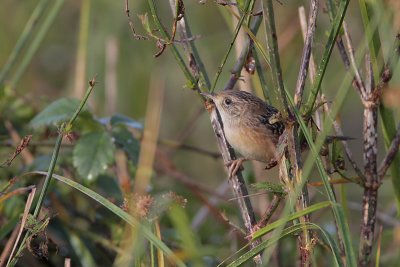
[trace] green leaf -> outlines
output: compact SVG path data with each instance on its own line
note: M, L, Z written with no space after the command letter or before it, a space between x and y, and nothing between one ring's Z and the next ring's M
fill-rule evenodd
M60 98L62 99L57 100L49 105L32 119L30 123L31 127L37 128L43 126L55 124L70 119L70 118L78 107L80 102L76 99Z
M139 129L143 129L143 125L137 121L127 116L120 114L115 114L110 118L110 122L111 126L114 126L119 124L123 124L127 126L128 127Z
M130 160L136 165L138 160L138 157L140 149L140 144L139 142L125 126L120 124L118 126L118 124L112 128L112 135L115 141L114 141L116 145L124 150L127 154Z
M86 135L80 138L75 147L73 153L73 165L77 168L79 175L86 179L91 180L95 178L99 174L105 171L108 165L112 162L115 148L112 141L110 136L105 132L94 132Z

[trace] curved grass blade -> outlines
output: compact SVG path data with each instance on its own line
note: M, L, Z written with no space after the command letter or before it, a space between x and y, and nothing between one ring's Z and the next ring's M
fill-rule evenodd
M70 186L86 195L94 200L109 210L117 216L129 224L133 227L139 228L141 233L145 236L146 239L159 249L163 251L167 257L171 259L177 266L181 267L186 266L165 244L154 235L150 229L142 224L136 219L128 213L124 211L120 208L102 196L90 189L72 180L62 176L53 173L52 177L57 180L65 184ZM24 175L35 174L46 176L48 172L37 171L33 171Z
M253 234L253 240L258 238L275 229L276 228L285 224L288 222L301 217L305 215L321 209L330 206L335 205L335 203L329 201L326 201L315 204L314 204L300 211L298 211L285 217L278 220L264 227L257 231Z
M303 170L303 177L307 179L313 166L315 163L319 172L329 199L332 203L336 203L333 191L329 182L329 178L326 173L324 167L321 157L318 152L321 148L328 131L330 131L332 127L332 122L329 126L329 119L325 121L323 129L325 130L320 135L315 143L314 142L302 116L296 108L294 108L294 102L286 90L286 92L288 101L310 148L311 153L305 162ZM351 236L349 228L343 209L340 205L332 205L333 214L337 222L340 234L343 239L347 266L357 266L355 254L352 245ZM337 100L336 104L332 110L331 116L335 116L337 113L339 108L343 102L349 86L341 86L337 95L336 100ZM346 85L350 84L349 75L346 75L343 84Z
M341 260L339 248L337 244L331 236L324 230L319 226L313 223L307 223L305 224L299 224L291 226L283 230L279 236L274 236L270 239L264 241L257 246L251 250L242 255L237 259L228 265L228 267L234 267L239 266L246 262L266 248L267 248L277 242L282 238L291 234L301 231L305 229L312 230L316 230L320 231L325 239L328 243L331 249L336 266L344 266Z

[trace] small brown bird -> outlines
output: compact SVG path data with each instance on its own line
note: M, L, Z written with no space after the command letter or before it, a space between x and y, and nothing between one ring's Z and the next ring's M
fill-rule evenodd
M230 90L226 90L214 94L202 93L202 95L212 100L216 107L221 117L226 138L230 145L244 157L234 161L229 164L229 176L232 177L241 166L242 162L248 160L254 160L267 163L269 167L274 167L270 165L276 163L276 152L279 139L284 130L284 125L279 119L280 114L278 110L252 94L244 91Z

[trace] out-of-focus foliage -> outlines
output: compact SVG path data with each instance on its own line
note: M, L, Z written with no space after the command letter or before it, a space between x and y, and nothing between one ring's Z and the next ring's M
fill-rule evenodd
M92 76L96 76L98 82L88 102L88 107L81 114L62 145L54 172L85 186L141 220L159 239L183 261L194 266L215 266L228 258L232 261L244 252L235 255L247 241L237 227L241 227L241 221L236 204L228 190L223 190L226 176L221 159L214 154L217 150L207 114L195 93L187 88L187 82L167 46L161 56L153 58L159 50L156 40L134 40L126 17L124 1L88 0L63 2L24 72L13 84L16 71L28 57L27 52L32 40L39 35L42 22L50 16L56 1L23 1L3 0L0 9L0 72L7 62L29 18L41 2L44 12L34 24L25 47L18 52L15 63L0 85L0 164L10 158L22 137L33 134L31 142L9 166L0 168L0 251L4 251L8 241L12 242L12 232L17 226L24 208L30 185L40 186L43 177L38 175L22 175L30 171L47 171L60 125L71 117L78 105L81 95L75 92L79 83L86 84ZM48 259L39 260L26 250L16 266L63 266L65 258L72 258L72 266L125 266L131 265L160 266L169 260L139 232L130 229L125 221L96 201L63 183L51 182L43 207L50 219L46 229L48 252ZM186 17L209 76L213 78L229 45L235 25L227 5L220 5L213 1L184 1ZM284 1L274 4L283 71L287 89L292 92L296 81L303 44L298 21L297 8L301 5L309 6L307 1ZM152 167L143 171L151 177L146 196L134 195L141 150L147 144L142 142L146 127L143 122L148 115L145 110L151 103L148 92L155 80L165 87L159 134ZM379 225L384 226L380 234L381 266L396 266L400 259L397 252L400 221L394 215L396 210L393 189L386 179L379 193ZM362 119L361 104L356 93L350 90L340 113L345 133L355 138L350 144L358 163L362 167ZM345 207L353 240L358 241L362 188L354 184L337 185ZM303 229L292 225L276 240L279 244L271 261L272 266L292 266L296 259L296 237L292 233ZM333 50L322 87L328 101L332 101L346 73L337 50ZM129 1L130 14L136 33L141 34L149 33L159 36L152 21L146 1ZM255 204L257 217L262 216L273 193L285 194L279 185L257 181L251 200ZM381 38L382 45L386 50L399 30L400 6L394 1L386 1L382 10L390 27ZM313 52L316 63L321 59L330 25L329 15L323 12L325 1L321 1ZM355 43L362 47L363 27L357 2L351 1L346 17ZM328 266L335 258L329 249L330 238L316 238L312 262L314 266ZM336 235L336 229L328 209L319 208L314 217L323 234ZM245 176L250 180L260 176L278 184L277 171L265 171L263 167L252 170L250 164L245 166ZM171 32L173 17L167 1L156 1L159 16L166 29ZM229 77L236 57L232 51L216 86L221 89ZM326 199L323 190L318 187L310 188L310 196L316 203ZM80 21L84 15L89 17L86 42L78 36L83 27ZM400 78L398 65L393 70L392 92L398 91ZM255 95L263 95L256 75L252 77ZM395 118L399 117L398 101L392 101ZM258 42L266 48L265 37L261 29ZM138 15L146 14L149 21L143 26ZM272 96L276 95L268 74L267 80ZM312 173L310 180L319 182L317 171ZM269 74L270 68L263 62L262 69ZM80 48L86 51L83 58L78 58ZM85 62L84 67L77 73L79 62ZM239 8L243 8L247 1L238 1ZM179 50L184 51L181 44L177 43ZM271 220L276 221L279 217L274 215ZM271 103L278 104L273 96ZM284 226L285 220L277 226ZM313 224L309 228L318 229Z

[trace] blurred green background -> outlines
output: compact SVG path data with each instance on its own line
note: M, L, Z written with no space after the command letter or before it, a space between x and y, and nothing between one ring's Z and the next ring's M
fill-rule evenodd
M140 123L144 124L149 103L149 88L154 84L161 85L164 89L159 138L162 142L158 147L182 174L199 184L215 190L227 178L221 159L183 149L175 149L171 144L175 142L211 152L218 152L207 113L195 92L187 88L185 78L168 48L160 57L154 57L158 49L154 40L135 40L129 27L124 1L86 0L78 1L72 0L64 2L22 76L13 84L13 78L23 59L19 57L16 64L7 76L0 94L0 121L9 121L20 135L33 134L35 141L54 140L56 130L34 130L27 125L31 119L53 101L65 97L81 98L90 78L96 76L97 84L89 101L89 109L95 118L109 117L117 113L123 114ZM53 185L50 197L53 203L47 202L56 217L52 220L49 230L52 238L60 247L59 255L63 256L71 254L78 259L77 248L70 249L73 237L89 229L107 239L115 243L122 238L122 227L107 212L96 207L92 211L91 202L69 189ZM195 0L185 1L185 14L194 35L199 36L195 42L210 78L213 79L231 40L234 26L231 15L226 8L209 0L202 4ZM303 44L298 18L298 7L303 4L308 11L308 4L303 1L285 1L275 4L276 20L285 85L292 92L297 78ZM4 66L33 11L40 1L22 1L2 0L0 11L0 66ZM380 190L378 210L383 213L379 223L384 226L382 266L394 266L400 259L398 248L400 244L400 221L395 217L396 207L391 184L388 179ZM358 164L362 167L362 108L358 94L351 89L340 113L345 134L356 139L349 143ZM236 238L232 243L227 228L214 216L208 216L199 231L198 240L216 251L208 266L213 266L216 258L220 260L229 255L230 247L242 242ZM172 190L188 200L186 210L190 219L194 218L203 203L188 187L161 170L153 174L151 184L153 194L161 194ZM36 163L28 167L18 157L10 168L0 170L2 185L7 180L27 170L46 169L52 146L33 147ZM111 165L107 172L94 181L88 181L74 173L75 178L106 197L115 198L120 205L123 197ZM332 102L346 72L335 48L322 87L328 100ZM394 0L384 2L386 23L392 28L381 30L381 41L385 50L389 47L399 30L400 5ZM357 244L360 218L361 188L350 184L343 187L347 192L354 240ZM322 1L318 18L313 53L316 63L320 59L325 45L330 23ZM355 47L361 46L364 36L362 23L357 1L351 1L346 17ZM111 266L116 250L96 247L94 240L86 236L82 242L92 254L94 265ZM0 224L6 224L23 210L24 203L23 199L14 198L1 204ZM149 12L146 1L129 1L131 16L137 34L145 34L138 15ZM10 132L2 122L0 128L1 143L0 159L6 159L14 151L10 144ZM222 203L218 204L218 209L225 210L233 222L241 224L235 201L225 201L231 197L228 190ZM165 27L170 31L172 24L172 17L168 1L156 1L160 17ZM229 78L236 57L233 50L217 84L217 90L221 89ZM67 176L71 160L72 148L66 145L62 150L59 169ZM399 92L400 77L398 67L394 69L391 90ZM334 226L327 212L321 214L321 224L334 232ZM246 163L245 177L253 182L256 175L250 163ZM266 195L252 197L260 215ZM21 260L20 266L46 265L28 257ZM324 199L322 189L310 187L310 194L317 199ZM41 19L46 18L56 1L42 1L47 6ZM256 83L245 85L252 87L256 95L263 96L260 86ZM293 243L283 242L282 254L292 249ZM397 120L399 116L399 100L392 101ZM276 171L268 171L272 181L278 181ZM166 236L171 223L163 217ZM133 178L136 171L134 164L130 163L129 169ZM155 165L162 164L162 158L156 153ZM292 261L281 260L282 266L291 266ZM380 156L384 155L383 143L380 138ZM52 264L59 266L61 259L53 259ZM265 45L264 35L260 34L260 42ZM272 96L276 94L268 79ZM277 105L276 97L272 97L271 103ZM7 239L3 236L1 240L1 248ZM32 36L38 36L38 32L34 29ZM264 68L267 73L271 70L264 64ZM77 264L91 266L81 261ZM86 129L84 124L77 129ZM400 95L394 92L394 99Z

